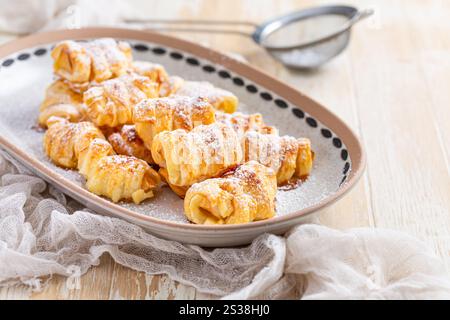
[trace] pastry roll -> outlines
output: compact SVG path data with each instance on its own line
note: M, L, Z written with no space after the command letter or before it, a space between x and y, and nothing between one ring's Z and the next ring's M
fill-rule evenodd
M170 76L167 81L165 81L160 85L159 90L159 96L162 97L166 97L176 93L179 89L184 84L184 80L180 77L176 76Z
M90 143L93 139L98 138L104 139L103 133L90 122L69 123L66 119L56 117L52 117L47 120L48 129L45 133L43 143L45 152L53 162L59 166L66 168L76 168L77 166L79 153L82 148Z
M190 187L186 194L184 201L184 210L187 217L191 222L199 224L233 224L244 223L271 218L275 213L275 198L277 190L276 176L272 169L266 167L255 161L251 161L238 167L235 171L220 178L210 179L197 183Z
M95 173L94 166L103 158L109 156L116 155L111 145L105 140L100 138L98 139L94 139L88 144L84 145L84 147L80 149L79 156L77 164L77 168L80 174L84 176L86 180Z
M277 181L279 185L286 183L293 177L304 178L311 172L314 155L311 148L309 139L304 138L298 139L288 136L283 136L262 134L254 131L249 131L244 136L242 143L242 148L244 155L244 161L249 161L254 160L274 170L277 176Z
M134 61L132 64L132 68L134 72L142 76L145 76L149 78L154 82L158 84L158 89L164 83L169 82L169 77L165 69L162 65L145 61Z
M216 112L216 121L227 125L234 129L238 135L238 136L243 137L244 134L249 131L254 131L259 132L265 134L273 134L278 135L278 130L274 127L268 126L264 123L262 115L258 113L248 115L243 113L237 112L230 114L225 113L221 112Z
M40 125L45 127L47 121L51 116L55 116L65 118L73 122L77 122L81 120L85 111L83 103L83 96L80 94L71 90L67 84L61 80L57 80L48 87L46 91L44 100L40 106L40 111L38 120Z
M201 97L205 98L218 110L227 113L232 113L236 111L238 104L238 98L232 93L226 90L215 87L210 83L208 82L186 81L184 83L176 92L177 95L182 95L194 97Z
M215 123L210 125L203 125L196 127L190 132L180 129L172 131L165 131L158 134L154 137L151 150L153 159L161 168L163 177L164 176L170 187L179 187L175 192L180 195L185 187L188 187L195 183L212 177L216 177L233 168L240 164L243 156L238 137L234 130L225 125L219 123Z
M157 172L152 169L145 161L134 157L121 155L114 155L111 145L107 141L100 139L94 139L89 145L89 147L80 152L79 165L79 172L85 176L86 180L86 188L93 193L110 198L113 202L117 202L121 200L132 200L137 204L146 199L153 197L153 189L157 187L160 182L160 178Z
M150 150L145 146L143 141L138 136L134 125L124 125L119 131L108 135L108 140L117 154L132 156L143 160L150 163L153 163Z
M93 86L84 93L84 99L87 109L86 111L88 118L98 126L105 126L114 127L125 124L131 124L132 116L132 109L134 105L147 98L153 98L158 97L157 84L146 77L138 75L133 73L129 73L117 78L105 81L99 85Z
M298 148L295 176L301 178L305 178L309 175L311 171L313 166L313 162L315 154L311 149L311 143L309 139L305 138L297 138Z
M64 41L56 45L51 54L54 61L54 73L62 78L74 83L101 82L108 79L122 75L130 68L132 59L131 48L126 42L117 42L110 38L104 38L86 42Z
M115 155L111 145L107 142L99 129L89 122L70 123L63 118L51 117L47 123L49 128L44 137L44 148L46 153L56 164L66 168L78 168L79 172L86 178L86 188L95 194L105 196L116 202L123 200L133 200L136 204L153 196L152 190L160 183L160 176L145 161L129 156Z
M147 99L142 101L133 108L133 120L138 134L148 148L151 149L153 139L156 134L163 131L172 131L176 129L183 129L190 132L195 126L211 124L215 122L215 111L212 105L202 98L196 98L181 96L173 96L165 98Z
M173 184L169 182L168 172L166 168L159 168L158 172L160 176L163 180L171 189L171 190L181 198L184 198L185 195L190 186L178 186Z

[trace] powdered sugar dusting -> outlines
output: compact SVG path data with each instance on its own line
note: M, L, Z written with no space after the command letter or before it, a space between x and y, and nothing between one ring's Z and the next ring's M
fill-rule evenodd
M119 101L122 105L127 106L132 105L148 97L143 89L147 86L152 87L152 85L146 77L140 76L136 74L127 74L118 78L105 81L100 85L104 90L105 94L112 99Z
M127 43L121 42L117 43L114 39L110 38L104 38L98 39L84 43L83 46L86 50L90 56L94 65L95 69L105 71L111 66L116 68L122 65L127 65L130 61L129 57L127 57L126 52L131 51L130 47Z
M181 86L176 92L176 94L194 97L199 97L206 98L209 102L215 106L220 109L220 105L222 101L229 99L234 100L236 96L231 92L214 86L212 83L203 81L185 81Z
M234 129L239 137L243 137L246 132L251 131L259 132L267 134L277 134L278 132L276 128L268 126L264 123L262 115L259 113L249 114L245 114L241 112L236 112L231 114L217 111L215 117L216 117L216 121L224 124Z
M191 130L196 126L213 120L214 112L212 105L202 98L173 95L174 96L152 99L147 99L143 100L133 108L133 118L135 122L141 122L149 124L157 124L158 120L164 121L164 124L170 129L178 128L187 130Z
M307 137L311 139L312 147L316 155L312 172L309 178L296 189L285 191L278 190L276 200L276 215L283 215L300 210L315 204L337 191L341 182L344 163L340 157L340 149L335 148L332 144L331 139L325 139L321 136L319 128L312 128L307 125L304 120L294 117L289 110L280 110L270 102L265 102L257 95L248 93L244 87L237 87L228 79L223 79L214 74L203 72L201 68L193 68L180 61L175 61L168 55L154 55L150 52L133 52L136 60L150 61L164 65L169 74L177 74L188 80L204 80L235 94L240 100L239 111L248 114L261 112L266 123L278 127L282 136L286 134L296 137ZM48 160L43 151L42 144L43 133L32 129L35 125L38 114L39 106L44 96L45 89L52 81L51 69L52 63L50 56L42 56L15 63L10 68L0 68L0 98L2 104L0 111L0 133L10 141L33 156L58 173L79 185L84 186L84 180L77 171L58 168ZM188 223L183 214L183 201L167 187L155 191L155 197L137 205L129 203L118 204L139 213L164 220L175 221L181 223ZM28 51L32 52L38 48L30 48ZM148 44L153 48L156 44ZM216 66L216 69L224 67ZM23 74L28 75L24 79Z

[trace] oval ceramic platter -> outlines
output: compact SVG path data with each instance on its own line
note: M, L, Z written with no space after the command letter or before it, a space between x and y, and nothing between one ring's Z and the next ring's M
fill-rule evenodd
M248 243L260 234L268 232L280 234L304 220L311 213L332 203L345 194L355 183L362 174L365 160L361 145L354 133L338 118L322 106L285 84L260 71L217 52L190 42L159 34L141 31L105 28L94 28L41 33L14 41L0 47L0 145L11 155L42 178L95 212L125 219L143 227L155 235L168 239L205 246L228 246ZM115 204L86 190L82 178L76 171L64 170L53 165L45 156L42 145L43 133L35 129L39 105L43 99L45 89L53 80L50 52L53 44L66 39L81 40L108 37L128 41L133 48L133 55L136 60L146 60L162 64L170 74L180 76L186 79L208 81L237 95L240 101L239 110L246 113L260 112L268 124L278 127L281 134L310 138L316 156L312 175L295 190L278 191L276 201L276 216L268 220L238 225L203 226L189 223L183 215L183 202L165 186L154 197L138 205L127 203Z

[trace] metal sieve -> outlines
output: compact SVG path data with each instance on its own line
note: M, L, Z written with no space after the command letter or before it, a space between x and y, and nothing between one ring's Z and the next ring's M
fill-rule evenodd
M239 21L195 20L126 20L130 23L145 23L147 29L166 31L197 32L235 34L250 37L260 46L264 48L276 59L288 67L298 69L307 69L316 68L327 62L340 53L347 47L350 37L351 27L357 22L373 14L373 10L365 10L359 11L356 7L336 5L315 7L297 11L274 18L259 25L249 22ZM226 26L250 27L254 30L246 32L239 30L230 29L211 28L211 26ZM196 25L201 27L176 27L176 25ZM168 27L168 25L175 25L175 27Z

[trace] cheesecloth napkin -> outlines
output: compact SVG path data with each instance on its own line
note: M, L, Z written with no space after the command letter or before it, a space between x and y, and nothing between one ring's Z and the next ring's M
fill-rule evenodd
M283 237L266 234L259 237L246 247L209 250L156 238L139 227L119 219L93 214L27 171L5 153L0 152L0 286L23 284L40 291L49 275L58 274L72 277L83 274L93 265L97 265L102 254L109 253L117 263L150 274L167 274L173 279L219 297L237 299L261 298L266 299L294 298L313 299L403 299L450 298L450 285L443 264L425 244L405 234L388 230L364 228L342 232L317 225L300 225ZM125 15L130 13L125 1L51 0L26 0L13 2L0 0L0 30L18 34L27 33L40 29L70 28L96 24L117 25ZM106 15L102 9L106 4L109 9Z
M78 204L30 173L2 151L0 155L0 286L23 284L30 286L35 290L40 290L45 283L43 276L55 274L72 276L75 269L81 276L93 265L97 265L102 254L109 253L116 262L127 267L150 274L167 274L173 279L192 286L203 292L226 298L241 299L257 298L268 299L286 298L323 299L355 298L400 299L450 298L450 283L446 276L442 262L422 242L407 235L393 231L367 228L350 230L343 232L316 225L302 225L295 228L285 237L266 234L254 240L252 244L246 247L208 250L199 247L156 238L139 227L119 219L97 215L81 208Z
M103 25L101 26L116 25L125 17L130 15L133 16L138 13L124 0L28 0L13 1L7 0L0 0L0 31L19 35L31 33L37 30L43 30L63 28L79 28L85 26Z

